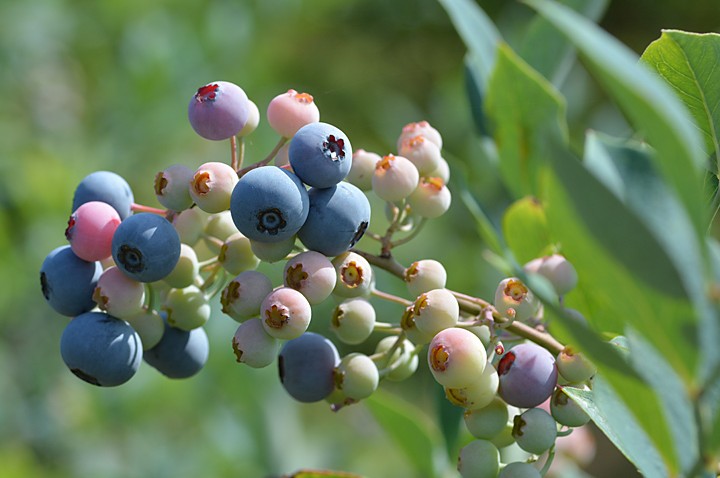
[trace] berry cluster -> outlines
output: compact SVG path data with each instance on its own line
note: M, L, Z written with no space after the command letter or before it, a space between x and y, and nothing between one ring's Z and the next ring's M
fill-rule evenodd
M590 419L564 392L557 379L582 388L595 372L591 364L567 347L555 355L539 345L517 338L542 321L542 306L521 280L512 276L500 282L492 303L446 289L446 269L437 260L421 259L404 268L393 259L390 250L413 239L426 220L440 216L450 208L449 168L442 156L442 135L426 122L408 123L399 135L396 153L383 156L353 147L344 131L321 121L312 95L291 90L274 98L267 107L267 121L281 139L267 158L244 167L243 141L260 123L259 109L236 84L220 81L201 86L189 101L188 116L192 127L203 139L231 141L230 162L207 162L194 169L176 163L157 173L153 187L162 209L138 205L127 182L115 173L100 170L84 178L77 187L65 235L69 243L50 252L39 270L43 295L54 311L72 318L61 337L61 356L74 375L96 386L117 386L134 376L143 360L169 378L187 378L197 373L208 359L209 343L203 327L211 316L210 299L219 294L223 313L240 323L231 341L236 361L251 367L267 367L277 358L280 381L290 396L301 402L327 401L337 410L371 396L382 380L403 381L416 372L424 346L429 369L451 403L464 408L467 428L476 439L461 450L458 468L463 476L531 476L538 471L530 464L500 464L498 449L515 442L528 453L539 456L553 446L560 427L578 427ZM313 307L333 297L337 302L329 324L337 340L350 345L362 344L376 332L386 334L371 355L353 352L341 357L332 341L310 328ZM528 263L524 271L546 277L561 298L576 285L577 277L571 264L557 253ZM374 266L384 268L404 280L410 299L393 296L376 289ZM389 226L384 235L369 231L371 209L366 192L384 200ZM371 296L405 305L396 323L378 322ZM261 261L283 265L281 283L256 270ZM363 235L380 243L378 256L355 249ZM550 399L550 413L537 407ZM516 342L507 352L503 343Z

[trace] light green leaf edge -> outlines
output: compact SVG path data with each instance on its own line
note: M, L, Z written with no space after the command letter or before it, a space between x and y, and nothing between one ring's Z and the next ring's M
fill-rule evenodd
M595 78L612 96L637 128L641 130L658 152L659 167L669 184L672 184L690 216L698 238L704 235L708 217L702 194L702 173L707 164L698 130L693 127L686 108L664 82L648 68L638 62L637 56L613 37L593 23L571 9L552 1L544 0L523 0L567 36L580 52Z
M635 419L622 402L599 376L595 378L594 391L568 387L562 390L577 403L591 418L598 427L628 460L637 466L641 474L648 477L655 477L668 476L667 470L664 466L661 458L648 437ZM598 391L606 396L600 405L595 399Z
M720 35L715 33L699 34L673 30L663 30L660 38L649 45L640 58L651 67L673 88L680 99L688 108L694 120L695 125L703 136L708 156L713 154L720 162L720 79L720 68L717 68L720 57Z
M522 60L508 45L501 43L498 48L496 64L489 81L486 107L487 115L493 120L495 127L494 132L500 158L499 168L505 185L516 197L533 196L543 199L543 194L540 189L539 172L542 164L550 154L547 147L549 138L566 144L568 136L567 125L565 119L565 100L545 78L540 75Z

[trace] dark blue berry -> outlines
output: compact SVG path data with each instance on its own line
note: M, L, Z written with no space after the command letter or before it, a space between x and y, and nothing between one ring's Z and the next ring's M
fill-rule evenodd
M123 220L131 214L131 207L134 201L134 197L131 189L127 182L122 177L115 173L107 171L96 171L85 177L76 188L73 199L72 210L73 212L82 204L92 201L99 201L104 202L114 207Z
M143 347L139 336L128 323L102 312L87 312L71 320L61 336L60 349L63 360L72 373L86 382L99 386L117 386L129 380L138 370L143 354Z
M201 370L207 361L209 353L209 342L205 330L201 327L186 331L169 326L164 316L165 326L165 331L159 343L151 349L145 351L144 358L145 362L152 366L165 376L176 379L191 377Z
M368 199L360 189L347 182L341 182L335 186L323 189L311 188L309 192L310 206L308 216L297 236L308 249L316 251L328 256L336 256L353 247L361 238L369 225L371 210Z
M173 270L179 259L181 250L180 239L173 225L163 217L152 213L140 213L129 217L120 224L115 232L112 242L112 253L114 261L121 270L132 279L142 282L153 282L161 279L168 275Z
M102 268L99 262L88 262L76 257L69 244L55 249L47 255L40 269L40 280L42 293L49 305L58 313L68 316L75 316L93 309L96 304L92 297L95 288L102 272Z
M278 366L281 383L288 393L295 399L301 402L315 402L325 399L334 389L334 380L333 371L340 361L338 352L333 343L321 335L311 332L307 332L302 335L285 343L279 355Z
M288 150L289 160L294 172L304 183L316 188L328 188L340 182L346 177L350 170L352 162L352 148L347 136L340 130L334 126L326 123L317 122L305 125L293 136Z
M249 171L239 181L232 192L230 208L232 218L239 231L252 240L263 242L279 242L287 239L296 234L305 221L308 213L309 203L307 192L301 181L292 173L274 166L266 166Z
M538 406L551 396L557 383L558 372L554 358L551 353L542 347L533 343L523 343L515 346L505 353L500 360L497 367L499 378L499 387L498 394L506 403L521 408L530 408Z

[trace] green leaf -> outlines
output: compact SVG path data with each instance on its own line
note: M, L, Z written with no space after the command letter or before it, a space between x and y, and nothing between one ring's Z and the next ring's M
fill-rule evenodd
M694 307L697 325L693 328L698 332L697 343L701 343L702 361L701 375L706 376L716 363L720 363L720 325L706 295L703 277L703 254L695 237L690 220L674 194L666 185L657 171L653 157L655 152L645 145L631 141L616 139L590 131L587 136L584 162L590 172L606 186L619 199L632 210L637 218L646 225L678 272L684 285L683 290Z
M638 57L616 39L570 8L548 0L524 0L569 38L581 54L595 78L607 91L629 118L632 124L644 134L650 144L656 149L659 168L669 184L672 184L689 215L698 238L703 236L707 222L707 213L702 194L702 173L706 162L701 139L697 130L693 127L687 110L665 82L638 61Z
M516 260L523 264L533 259L548 254L551 241L544 208L538 200L532 197L526 197L516 201L507 208L504 214L502 222L503 235Z
M718 58L720 58L720 35L713 33L703 34L691 33L675 30L663 30L660 39L651 43L642 55L644 62L656 70L661 77L670 84L691 113L696 126L701 132L705 145L705 151L708 156L715 155L720 161L720 87L720 71L717 67Z
M494 66L497 44L501 40L501 35L492 21L480 7L473 0L439 0L441 4L447 12L457 31L468 49L468 53L465 58L465 73L466 83L472 116L480 134L485 135L490 134L490 127L484 115L483 105L486 94L488 79Z
M603 378L599 374L595 379L592 391L568 387L564 388L565 392L589 414L592 420L627 459L636 465L643 476L668 476L667 468L664 466L661 458L646 432L641 427L636 419Z
M525 35L518 49L519 55L533 68L550 81L557 87L561 85L571 68L575 58L575 52L573 47L564 36L545 19L538 16L527 26ZM609 4L609 0L562 0L564 4L593 21L598 21L603 15Z
M286 478L364 478L360 475L351 473L334 471L324 470L300 470L290 475L286 475Z
M410 462L415 466L417 477L430 477L439 476L446 465L445 447L442 438L442 433L433 421L418 408L410 403L379 389L368 398L364 402L380 425L396 443L399 449L403 450Z
M692 308L684 292L684 286L672 262L647 227L616 197L567 152L557 149L552 164L555 172L547 175L548 200L546 212L553 237L561 244L562 251L575 267L580 279L578 287L588 308L583 311L598 330L622 333L628 325L639 331L660 351L685 383L691 383L697 364L697 325ZM605 375L648 434L672 471L677 470L677 457L667 424L660 418L659 405L644 403L651 398L641 400L620 372Z
M500 159L499 168L506 186L516 197L531 196L542 198L539 183L538 173L540 166L548 154L548 138L555 138L557 142L565 142L567 138L567 126L564 119L565 107L563 98L548 81L531 68L505 44L501 44L498 51L497 63L489 84L486 111L496 126L495 133Z

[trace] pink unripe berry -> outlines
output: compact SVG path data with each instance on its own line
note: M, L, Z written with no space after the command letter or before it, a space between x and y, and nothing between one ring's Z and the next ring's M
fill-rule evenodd
M312 305L318 304L322 302L330 296L336 284L337 276L333 265L329 259L324 255L314 251L305 251L288 260L284 268L283 275L283 279L285 286L292 288L302 293Z
M449 208L451 204L451 194L449 190L445 185L441 178L433 177L423 177L420 180L417 188L412 192L408 198L408 202L412 209L412 212L424 218L436 218L444 214Z
M196 170L191 179L189 191L192 198L200 209L209 213L217 213L228 210L230 206L230 199L234 188L238 181L238 177L236 172L232 167L225 163L217 162L209 162L202 165Z
M254 271L245 271L236 276L222 291L220 300L223 312L239 322L260 314L260 308L263 301L273 290L272 283L266 275L260 272Z
M574 267L564 256L557 254L543 257L529 262L524 267L526 271L538 273L550 281L558 295L562 296L574 289L578 281L578 276Z
M521 280L511 277L501 281L496 289L494 304L495 308L501 314L506 315L515 314L511 316L516 320L524 321L534 316L538 313L540 306L540 302ZM513 312L508 312L511 308Z
M248 118L248 98L244 91L238 86L232 83L223 81L218 81L210 83L199 88L191 100L188 107L188 116L192 127L201 137L211 140L224 140L236 135L244 126Z
M98 305L100 309L117 318L124 319L139 314L143 311L143 305L145 297L145 285L130 278L114 265L104 271L101 275L93 294L93 299Z
M424 259L412 263L404 272L404 280L410 294L416 296L434 289L440 289L446 287L447 273L443 265L438 261L431 259Z
M311 123L318 122L320 118L319 110L311 95L306 93L299 93L291 88L288 92L281 94L272 99L269 104L267 110L267 120L270 125L279 135L290 139L301 127Z
M469 386L481 376L487 364L487 357L485 348L479 338L467 330L453 327L441 331L431 340L428 351L428 362L431 373L437 382L446 387L455 388L464 388Z
M159 202L166 208L173 211L183 211L191 206L193 201L188 186L194 174L193 170L186 166L179 164L175 164L158 173L155 178L154 188L156 196Z
M277 339L267 334L260 318L253 318L242 323L237 329L232 340L232 347L238 363L244 363L253 368L261 368L270 365L278 354L280 344Z
M372 179L376 164L382 159L380 155L362 149L354 150L350 171L345 179L352 184L364 191L368 191L372 189Z
M437 169L442 158L440 148L434 143L421 135L406 138L402 142L399 151L399 155L407 158L415 165L421 175L426 175Z
M84 260L90 262L99 261L112 255L112 238L121 221L120 216L114 208L105 202L91 201L80 205L70 216L65 234L75 255Z
M372 180L372 187L378 197L386 201L395 202L407 198L417 187L419 180L419 174L415 165L406 158L390 154L385 156L376 165Z
M445 185L449 183L450 177L450 168L448 162L442 157L438 164L438 167L433 171L427 174L428 177L437 177L441 179Z
M336 257L331 261L335 269L337 277L336 284L332 294L342 297L357 297L367 295L370 293L373 282L373 272L369 263L365 258L354 252L346 252Z
M414 303L414 318L417 328L421 331L432 336L444 329L455 326L459 318L459 303L453 294L448 289L433 289L418 296Z
M415 137L420 135L432 142L440 149L442 149L442 138L439 132L426 121L421 121L419 122L413 122L406 125L402 128L402 131L398 139L397 144L398 151L401 149L403 141L409 138Z
M278 339L289 340L300 336L307 330L311 319L311 305L301 293L288 287L282 287L272 291L263 301L260 309L264 329L270 335Z

